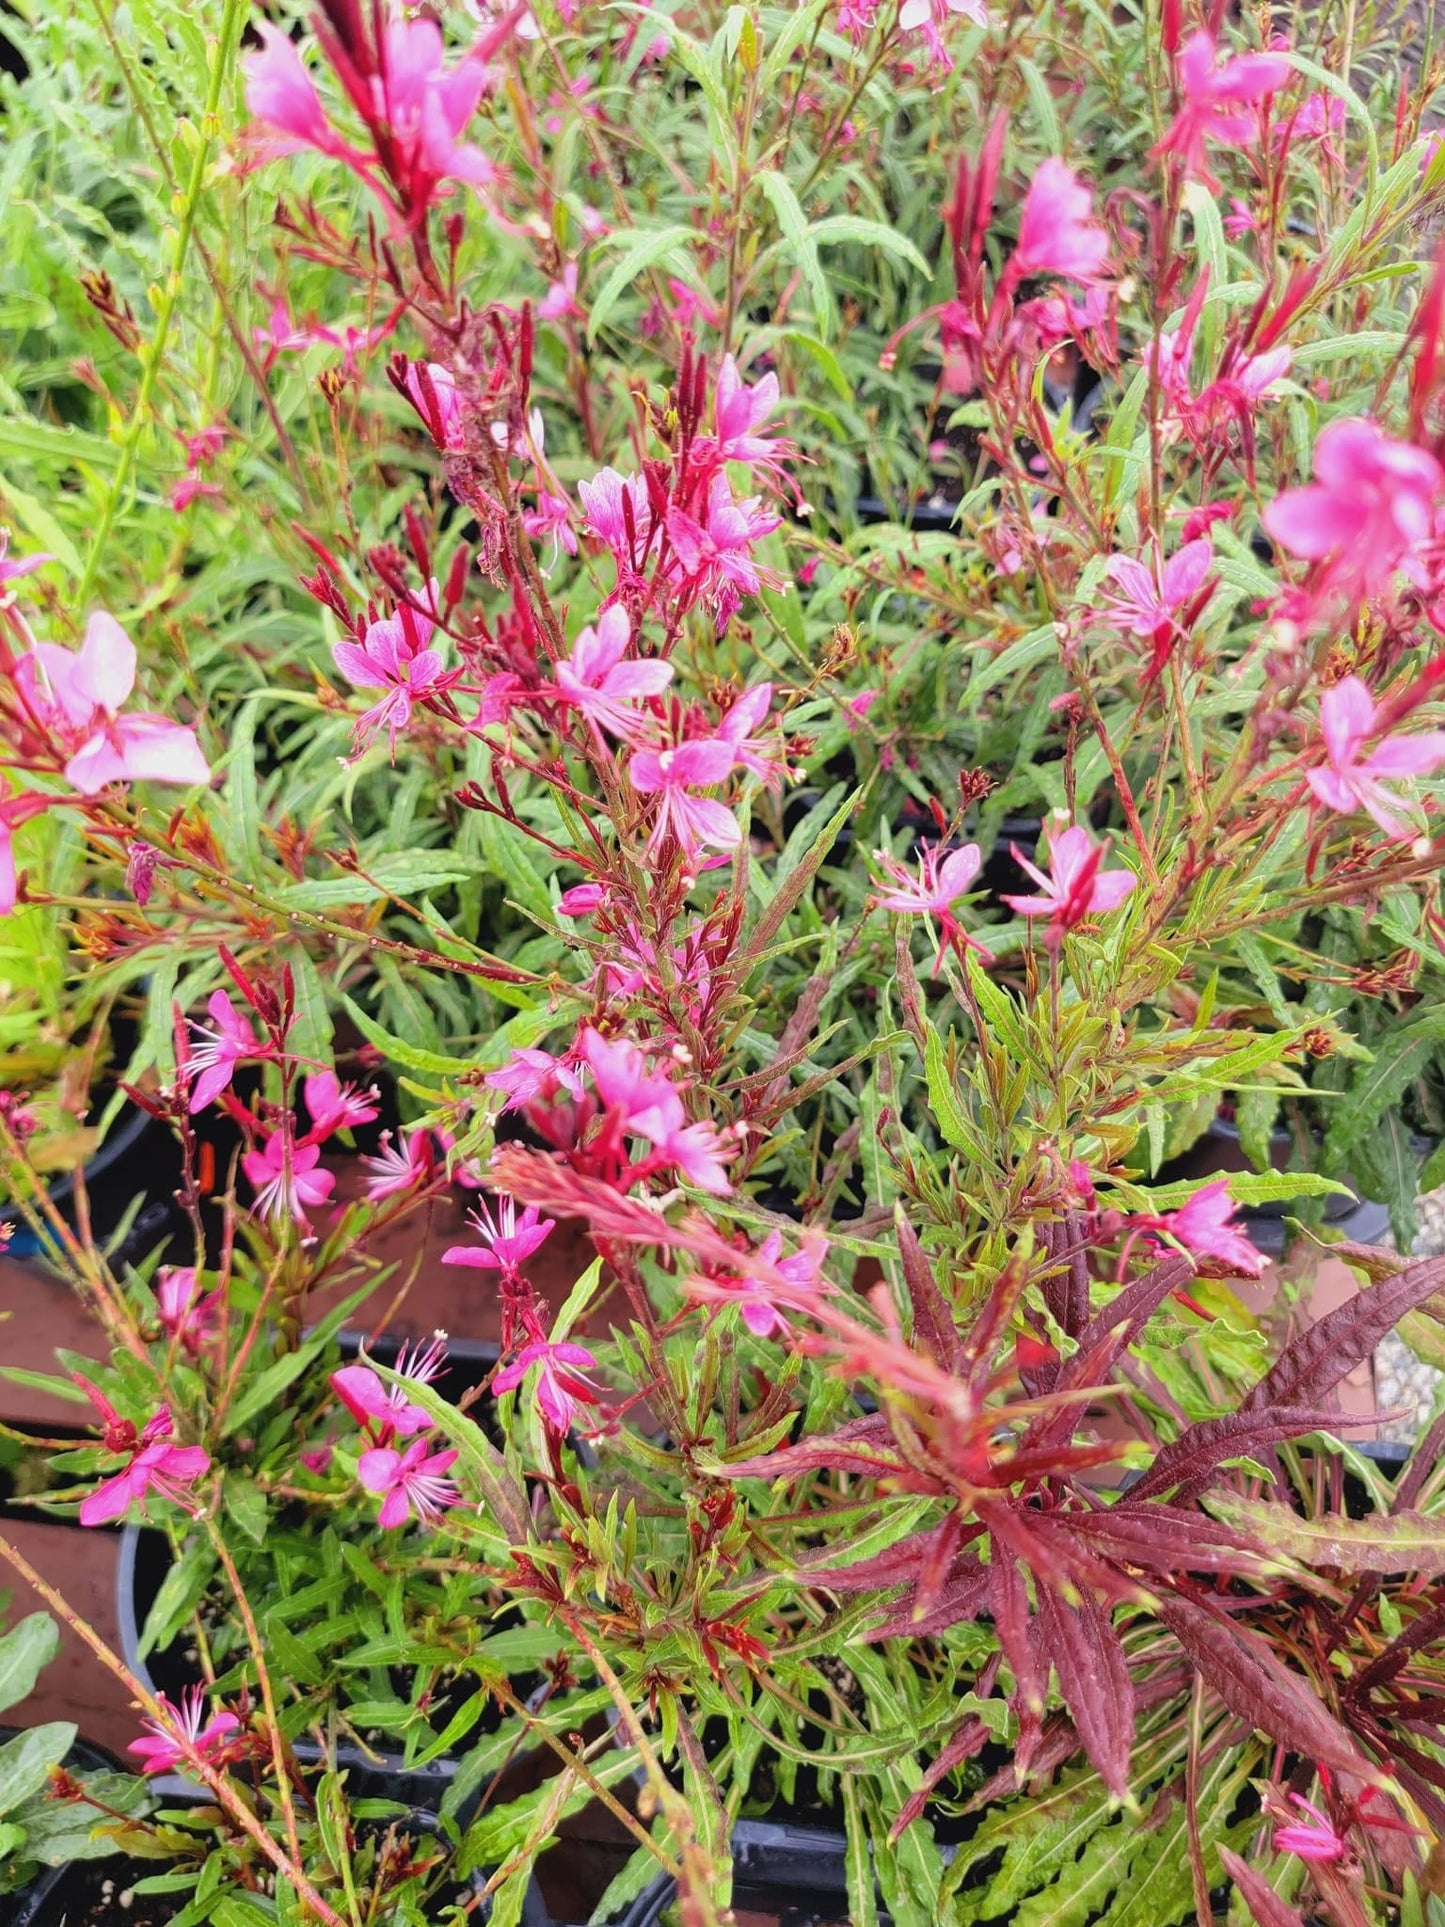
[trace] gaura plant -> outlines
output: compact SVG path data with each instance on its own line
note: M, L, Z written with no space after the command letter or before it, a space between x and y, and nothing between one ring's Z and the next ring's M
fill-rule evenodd
M669 1874L685 1921L723 1917L735 1823L756 1811L837 1814L854 1920L990 1922L1430 1917L1443 1803L1439 1419L1393 1486L1342 1438L1336 1387L1405 1318L1428 1339L1445 1303L1445 1261L1345 1245L1359 1293L1302 1330L1240 1293L1267 1268L1237 1212L1281 1202L1310 1230L1343 1175L1388 1198L1403 1229L1439 1117L1439 869L1442 268L1411 251L1438 211L1442 171L1419 119L1434 73L1390 99L1331 18L1265 45L1176 3L1104 22L1087 9L482 7L481 24L328 1L306 35L267 19L239 61L246 117L230 162L279 198L258 375L324 344L337 499L303 521L297 654L162 711L141 614L31 601L33 553L7 563L2 691L8 903L67 916L87 974L142 1014L124 1090L177 1135L186 1247L121 1266L46 1196L20 1097L0 1109L7 1181L114 1346L64 1384L97 1414L98 1443L63 1459L82 1526L145 1514L166 1552L139 1641L176 1690L131 1678L149 1727L136 1756L205 1789L186 1827L108 1837L170 1858L166 1889L237 1922L515 1919L562 1818L600 1800L632 1845L598 1918ZM369 1296L376 1330L399 1289L381 1252L461 1186L475 1229L445 1254L495 1313L499 1357L444 1392L445 1347L341 1359L336 1335ZM366 1759L449 1766L431 1830L361 1787ZM857 528L840 443L897 493L899 520ZM1223 1106L1251 1171L1175 1176ZM365 332L302 322L281 283L298 263ZM552 1298L536 1282L569 1221L591 1252ZM230 8L213 56L220 102L240 19ZM914 527L925 473L952 529ZM523 1793L506 1774L533 1751L553 1770ZM41 827L80 867L49 872Z

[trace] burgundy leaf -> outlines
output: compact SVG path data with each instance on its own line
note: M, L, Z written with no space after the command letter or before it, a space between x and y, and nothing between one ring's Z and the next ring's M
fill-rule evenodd
M913 1338L943 1369L955 1369L962 1348L952 1315L913 1229L900 1203L895 1210L895 1222L903 1273L913 1313Z
M1338 1414L1326 1408L1295 1407L1259 1412L1233 1412L1192 1425L1156 1455L1154 1463L1129 1490L1130 1503L1154 1497L1177 1485L1184 1488L1176 1502L1193 1497L1211 1479L1223 1459L1246 1454L1291 1437L1332 1427L1338 1424Z
M1133 1688L1123 1647L1108 1613L1092 1596L1085 1594L1077 1605L1068 1605L1053 1589L1040 1585L1036 1621L1041 1652L1052 1664L1084 1750L1112 1794L1121 1799L1127 1797L1134 1726Z
M1313 1692L1307 1680L1285 1667L1263 1642L1232 1623L1224 1614L1174 1593L1161 1598L1157 1610L1205 1680L1232 1713L1315 1765L1325 1764L1375 1785L1378 1771Z
M957 1551L964 1538L976 1538L982 1531L982 1525L971 1526L966 1535L962 1534L960 1514L955 1509L942 1526L909 1535L874 1557L841 1566L799 1566L798 1575L811 1585L821 1585L840 1592L883 1590L915 1582L937 1548L946 1530L953 1540L948 1557L949 1566L956 1563Z
M1194 1275L1192 1265L1181 1256L1172 1253L1159 1261L1146 1273L1125 1286L1109 1304L1097 1312L1080 1335L1079 1348L1081 1352L1099 1343L1106 1334L1122 1326L1129 1339L1149 1319L1170 1294L1188 1284Z
M1134 1505L1132 1492L1125 1501L1097 1512L1066 1514L1070 1533L1094 1547L1099 1554L1127 1566L1170 1575L1183 1571L1222 1571L1232 1575L1265 1577L1269 1562L1267 1551L1251 1538L1209 1518L1157 1504Z
M1220 1848L1221 1861L1259 1927L1303 1927L1302 1916L1282 1899L1262 1876L1228 1848Z
M973 1554L964 1554L938 1593L936 1601L930 1611L918 1617L914 1616L911 1599L906 1599L894 1607L889 1617L866 1635L869 1644L888 1638L914 1639L939 1633L958 1623L975 1620L988 1604L991 1568L980 1563Z
M1254 1386L1239 1408L1244 1413L1317 1403L1377 1348L1403 1317L1445 1286L1445 1256L1421 1260L1374 1284L1329 1313L1287 1346L1270 1372Z
M727 1476L765 1479L796 1478L811 1472L833 1470L886 1476L898 1474L902 1463L894 1446L888 1420L884 1414L871 1414L843 1425L833 1434L810 1439L756 1458L730 1463L723 1468Z
M890 1840L895 1841L918 1818L937 1784L949 1772L965 1760L974 1757L983 1747L989 1736L989 1729L980 1718L971 1715L963 1722L925 1772L922 1782L900 1811L890 1829Z

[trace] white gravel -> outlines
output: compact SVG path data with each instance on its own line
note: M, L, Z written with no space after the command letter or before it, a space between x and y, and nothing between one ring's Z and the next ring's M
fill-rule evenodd
M1381 1425L1380 1437L1411 1443L1431 1417L1439 1399L1445 1375L1423 1362L1398 1334L1391 1334L1378 1347L1375 1358L1376 1393L1381 1410L1404 1407L1411 1416ZM1445 1187L1419 1196L1416 1207L1418 1228L1414 1256L1445 1255Z

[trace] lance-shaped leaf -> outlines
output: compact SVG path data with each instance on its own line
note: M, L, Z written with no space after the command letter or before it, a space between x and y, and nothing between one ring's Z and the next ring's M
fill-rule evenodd
M940 1526L908 1535L880 1553L866 1559L841 1566L801 1564L796 1575L811 1585L822 1585L839 1592L883 1591L914 1583L942 1543L952 1546L954 1556L966 1540L978 1537L983 1528L977 1524L960 1533L958 1526L959 1515L956 1508Z
M1416 1262L1369 1288L1327 1314L1286 1348L1272 1369L1252 1389L1239 1408L1243 1413L1317 1403L1369 1355L1406 1315L1445 1286L1445 1256Z
M1293 1407L1261 1413L1230 1413L1192 1425L1159 1452L1153 1464L1129 1490L1131 1503L1157 1496L1176 1486L1187 1488L1178 1497L1193 1496L1215 1475L1224 1459L1246 1455L1289 1438L1329 1429L1338 1424L1338 1414L1326 1408Z
M914 1616L911 1601L896 1606L890 1615L866 1636L870 1644L888 1638L916 1639L941 1632L953 1625L975 1620L989 1603L992 1569L979 1563L973 1555L965 1554L958 1560L953 1572L939 1590L933 1607L919 1618Z
M1160 1598L1158 1612L1206 1683L1230 1711L1292 1752L1373 1784L1379 1780L1379 1773L1313 1691L1307 1679L1285 1667L1262 1641L1235 1624L1224 1614L1177 1593Z
M1040 1586L1036 1624L1041 1655L1052 1662L1062 1694L1086 1754L1115 1798L1127 1797L1135 1715L1133 1688L1123 1647L1108 1612L1090 1595L1083 1595L1076 1606L1068 1604L1051 1588Z
M763 1456L719 1466L719 1471L729 1476L767 1479L796 1478L817 1471L844 1471L882 1476L899 1473L904 1463L894 1446L886 1415L872 1414L849 1422L830 1435L809 1439Z
M1305 1927L1301 1915L1286 1903L1260 1874L1228 1848L1220 1847L1221 1861L1258 1927Z
M1414 1573L1433 1578L1445 1571L1445 1520L1410 1510L1356 1520L1338 1514L1303 1518L1285 1505L1218 1494L1209 1501L1211 1510L1225 1521L1314 1569L1335 1569L1350 1575Z
M949 1370L956 1366L961 1347L952 1315L900 1201L895 1207L895 1221L903 1274L913 1312L913 1337L940 1365Z
M965 1719L927 1769L919 1786L909 1798L892 1824L889 1839L896 1840L921 1815L934 1789L947 1773L979 1753L990 1736L990 1728L976 1714Z
M1132 1493L1110 1508L1087 1514L1073 1513L1062 1515L1067 1531L1100 1554L1124 1566L1164 1574L1219 1571L1263 1579L1283 1563L1252 1538L1209 1518L1157 1504L1135 1504Z

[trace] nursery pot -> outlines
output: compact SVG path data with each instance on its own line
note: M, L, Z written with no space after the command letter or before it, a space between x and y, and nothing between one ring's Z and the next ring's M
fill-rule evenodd
M97 1244L104 1245L120 1224L137 1193L146 1194L115 1257L135 1256L155 1245L175 1222L172 1192L180 1177L179 1151L169 1129L138 1106L127 1104L109 1135L82 1168L92 1230ZM11 1226L5 1255L25 1259L37 1257L43 1247L16 1205L0 1206L0 1223ZM62 1173L47 1181L45 1191L52 1205L68 1223L73 1223L77 1186L73 1173Z
M0 1910L9 1909L3 1916L9 1927L73 1927L81 1927L85 1917L77 1912L67 1913L63 1894L70 1876L81 1869L102 1868L114 1862L103 1860L44 1868L25 1890L0 1898ZM122 1772L126 1770L112 1755L82 1738L76 1738L66 1758L66 1766L80 1776L100 1772ZM17 1736L19 1729L0 1726L0 1744Z
M849 1927L850 1917L845 1866L846 1842L842 1835L777 1822L742 1820L735 1825L731 1839L734 1866L733 1911L753 1927ZM653 1882L618 1920L615 1927L659 1927L676 1896L676 1883L666 1875ZM879 1922L888 1927L889 1917L880 1910Z

